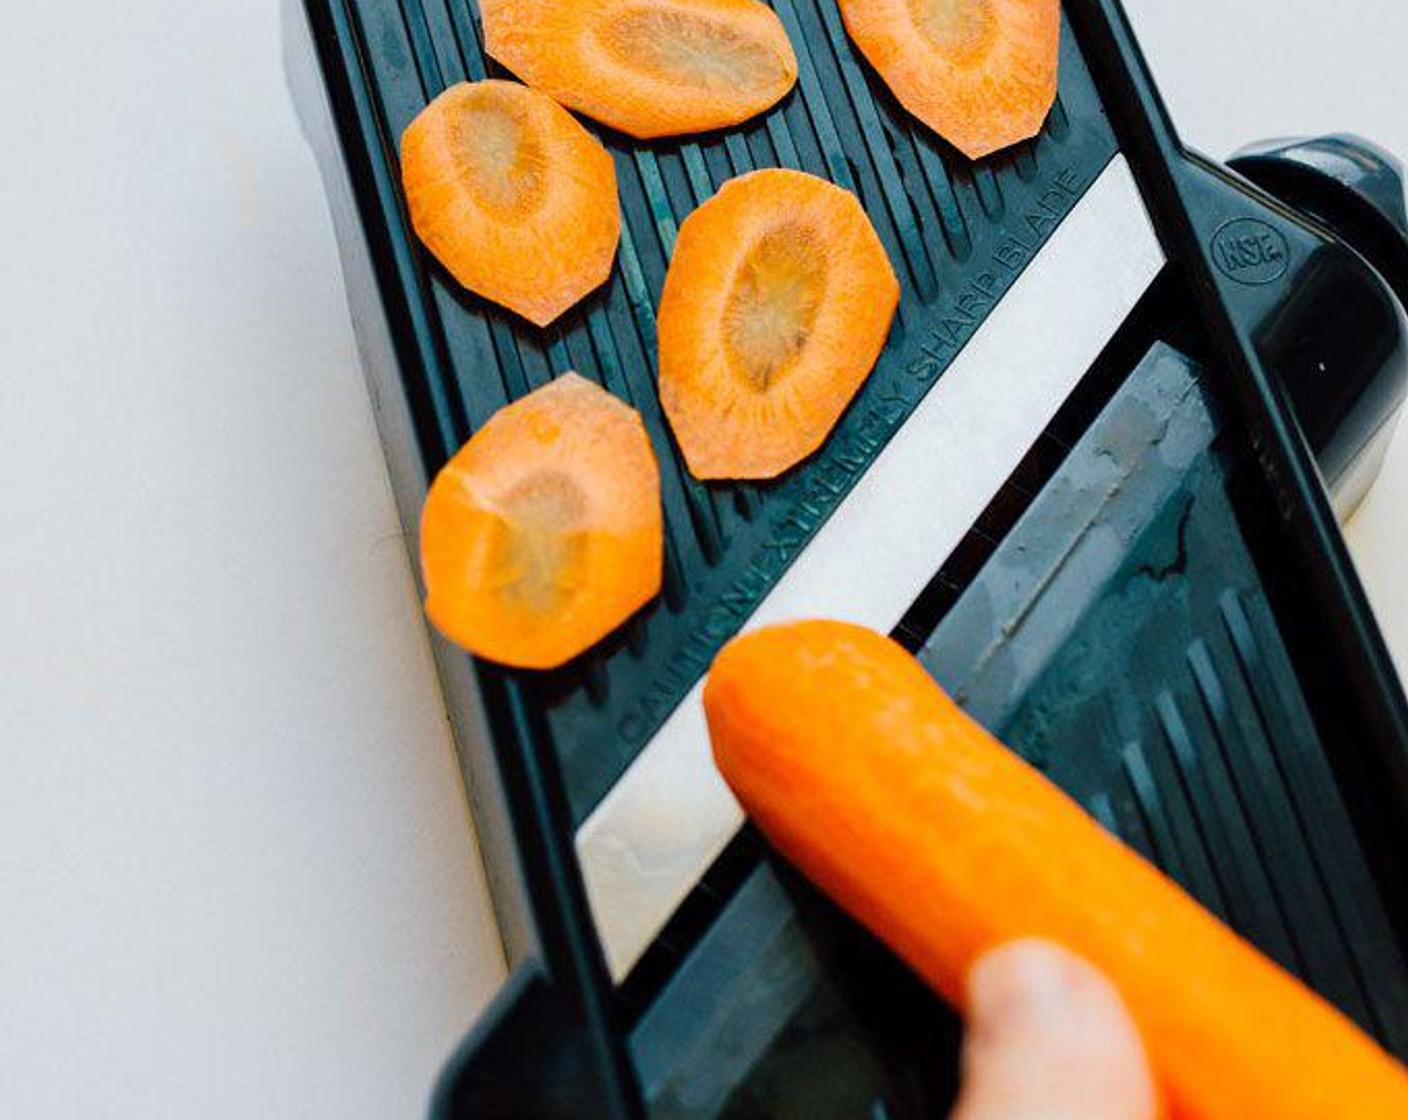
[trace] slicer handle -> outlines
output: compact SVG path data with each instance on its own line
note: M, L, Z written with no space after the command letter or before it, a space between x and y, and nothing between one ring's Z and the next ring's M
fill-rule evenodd
M1283 281L1287 291L1282 309L1264 324L1257 343L1268 369L1280 378L1313 450L1341 521L1351 514L1377 477L1408 385L1408 325L1402 309L1408 305L1408 204L1403 163L1379 145L1347 133L1319 137L1269 140L1246 146L1228 161L1228 166L1332 235L1353 253L1323 254L1314 267L1293 268Z

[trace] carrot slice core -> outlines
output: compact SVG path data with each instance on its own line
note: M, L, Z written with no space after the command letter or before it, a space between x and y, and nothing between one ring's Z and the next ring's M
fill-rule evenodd
M823 301L826 287L825 246L814 229L788 221L762 235L745 258L736 275L726 304L724 339L733 372L745 386L760 393L768 391L793 367L805 346Z
M502 532L495 535L489 560L489 571L498 573L505 595L521 601L526 609L545 615L561 607L584 586L584 573L589 561L590 539L584 523L588 507L583 491L560 470L543 470L514 485L503 497Z
M917 26L937 48L954 55L969 56L979 53L990 45L996 32L996 23L990 0L910 0L910 8Z
M643 69L661 80L676 81L706 90L739 84L754 88L764 88L777 78L778 60L766 41L747 36L728 23L692 11L642 6L626 8L607 17L600 32L601 41L613 58L623 67Z
M465 175L466 186L484 207L508 218L517 218L540 205L544 184L546 156L543 145L532 132L523 106L511 102L466 104L455 120L453 132L456 154Z

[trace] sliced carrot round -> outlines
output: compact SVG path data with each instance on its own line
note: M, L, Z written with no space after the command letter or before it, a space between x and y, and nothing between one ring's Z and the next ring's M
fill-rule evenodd
M633 409L576 373L568 373L496 413L438 474L428 494L421 526L421 560L427 590L426 611L440 632L475 654L513 666L540 669L556 667L595 644L659 592L662 570L663 536L658 465L640 417Z
M697 478L773 478L819 448L869 373L882 351L898 301L899 286L878 236L855 196L827 181L799 172L774 168L732 179L682 223L667 274L658 313L661 400L691 471Z
M1059 0L839 0L844 22L855 43L904 107L974 160L1037 134L1056 96L1060 19Z
M464 287L514 311L540 326L547 324L607 279L621 231L613 160L597 140L550 97L513 82L488 80L454 85L431 102L404 131L401 153L403 183L412 223L422 241Z
M637 138L668 136L728 127L756 115L779 101L795 84L798 64L778 16L757 0L483 0L481 5L487 52L529 84L569 107Z

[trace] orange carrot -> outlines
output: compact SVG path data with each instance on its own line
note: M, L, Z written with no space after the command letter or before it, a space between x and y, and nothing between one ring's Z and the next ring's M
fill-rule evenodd
M512 82L489 80L455 85L433 100L404 131L401 152L402 179L412 223L422 241L464 287L518 313L539 326L546 325L608 278L621 230L613 160L571 115L545 95Z
M1037 134L1056 96L1060 17L1059 0L839 0L845 26L853 40L905 108L974 160Z
M1140 1027L1169 1115L1177 1120L1401 1120L1408 1115L1408 1073L1344 1017L1215 919L1167 878L1102 829L1060 790L971 721L900 646L864 628L833 622L807 622L758 630L725 647L709 675L704 698L717 765L747 811L781 852L900 955L944 997L961 1006L967 969L985 950L1016 938L1042 937L1063 945L1103 970L1117 986Z
M710 130L737 124L771 107L791 89L797 77L797 63L782 25L774 13L758 0L481 0L487 52L531 86L540 89L564 105L640 139Z
M899 287L879 238L854 195L824 180L794 170L763 170L732 179L682 223L667 274L658 313L661 400L691 471L699 478L772 478L819 448L872 369L884 345L898 301Z
M448 638L484 657L522 668L555 668L597 642L657 594L661 582L663 537L658 466L638 413L576 373L568 373L496 413L437 475L427 499L421 526L421 559L427 591L426 612Z

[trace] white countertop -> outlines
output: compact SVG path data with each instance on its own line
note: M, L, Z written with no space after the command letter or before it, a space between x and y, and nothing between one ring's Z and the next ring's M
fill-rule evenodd
M8 142L0 183L0 301L6 392L0 415L0 938L0 1115L46 1120L77 1116L379 1119L421 1116L433 1074L502 975L464 802L343 303L336 254L316 172L295 125L281 78L276 1L143 0L95 6L17 0L0 43L0 115ZM1408 154L1408 11L1396 0L1129 1L1146 49L1186 135L1215 155L1261 135L1353 129ZM1408 506L1408 437L1348 533L1399 664L1408 664L1408 579L1399 543Z

